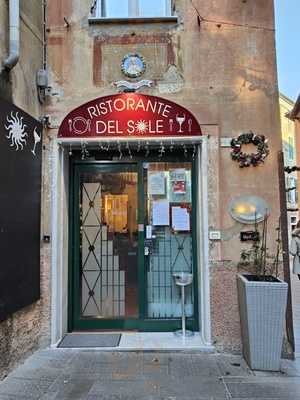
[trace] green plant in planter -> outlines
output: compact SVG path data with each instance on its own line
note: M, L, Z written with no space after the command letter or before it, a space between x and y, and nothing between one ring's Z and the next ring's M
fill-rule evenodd
M287 300L288 284L278 277L278 268L281 261L281 256L280 223L277 229L276 250L272 255L268 253L267 242L267 234L268 216L266 216L262 223L261 235L249 250L242 250L241 257L238 267L246 271L237 275L238 296L241 322L241 328L243 347L243 355L251 368L261 370L276 371L280 370L282 348L284 329L283 330ZM257 223L255 226L256 232L258 233Z
M281 238L280 217L278 227L276 228L277 234L275 255L268 252L267 242L268 224L268 215L266 215L263 221L261 236L259 231L257 222L255 220L255 230L258 240L254 242L251 248L246 250L244 248L241 252L240 260L238 264L238 268L253 275L251 280L264 281L277 281L279 271L279 266L281 255Z

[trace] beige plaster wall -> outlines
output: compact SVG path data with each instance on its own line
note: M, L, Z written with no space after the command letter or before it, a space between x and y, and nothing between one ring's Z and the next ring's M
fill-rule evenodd
M36 71L43 66L43 45L42 31L43 27L42 4L40 0L21 1L20 20L20 61L9 74L0 72L0 95L26 111L34 117L39 118L42 114L42 108L38 101L36 85ZM34 304L19 311L0 324L0 379L4 377L15 365L36 349L49 343L50 327L50 276L49 247L42 245L41 252L41 300ZM3 60L8 56L8 1L0 0L0 57L1 71ZM43 210L42 224L46 224ZM48 198L44 198L45 205Z
M223 240L219 243L211 242L210 255L212 328L214 341L217 347L224 350L240 351L241 346L236 287L236 266L242 246L239 239L239 232L250 227L240 225L230 217L227 210L228 204L232 197L242 194L255 194L261 196L270 204L272 211L269 226L275 230L279 214L279 203L277 169L277 153L281 148L278 97L275 57L273 0L230 1L224 0L175 0L175 7L179 23L88 24L88 14L91 1L69 0L52 0L49 9L49 64L53 86L58 94L48 102L47 112L51 114L53 127L58 126L69 111L91 99L116 92L112 82L124 78L120 70L121 59L130 51L136 51L144 56L147 64L146 78L152 79L156 82L152 89L144 89L145 93L164 97L183 105L192 111L200 123L218 125L220 133L209 138L209 224L211 229L221 229ZM271 152L264 166L242 169L230 159L230 148L220 147L220 137L233 137L250 129L258 134L268 136ZM210 21L198 25L197 14ZM58 130L52 129L47 135L54 137ZM70 22L69 28L64 23L63 16Z

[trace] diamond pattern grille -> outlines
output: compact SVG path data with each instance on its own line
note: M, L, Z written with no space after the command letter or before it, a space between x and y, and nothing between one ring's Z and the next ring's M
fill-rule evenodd
M124 271L119 271L119 256L115 253L113 240L109 240L108 227L101 222L101 207L102 203L100 183L82 183L81 188L81 313L83 317L121 317L125 315L125 280Z
M192 239L190 234L173 234L167 226L156 230L156 243L154 247L153 252L150 258L150 270L148 273L148 316L151 318L172 318L181 316L181 299L179 291L174 282L173 273L182 271L187 272L192 272L193 259L192 256ZM187 316L193 316L193 293L192 284L186 288L186 310Z

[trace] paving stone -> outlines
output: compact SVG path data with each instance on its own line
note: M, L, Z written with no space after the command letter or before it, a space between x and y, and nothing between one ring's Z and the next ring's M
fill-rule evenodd
M164 365L153 363L155 364L147 364L143 365L142 373L144 377L145 378L152 377L150 378L159 377L160 379L164 379L168 377L169 373L169 365L162 364Z
M50 392L52 393L48 393L44 395L39 399L41 400L56 400L57 398L58 393L56 392Z
M227 394L225 386L220 378L200 377L200 376L196 378L192 377L184 380L178 379L170 379L162 383L160 394L164 396L172 396L180 398L186 396L204 398L206 397L216 399L225 399Z
M25 398L34 399L39 399L42 395L46 393L50 386L51 386L52 382L48 380L22 379L17 378L9 378L4 381L0 386L0 395L10 395L21 396L21 394L25 400Z
M206 356L202 357L197 355L190 355L187 359L183 359L171 360L169 364L169 371L170 375L176 377L184 379L191 377L212 377L219 376L220 372L215 357Z
M89 395L102 395L102 397L108 395L117 397L124 396L120 399L125 400L127 396L130 399L139 399L144 395L152 396L154 395L158 396L160 388L158 382L150 379L148 380L138 380L134 382L126 381L103 382L100 383L98 382L94 384L89 393Z
M225 378L224 381L228 390L231 395L232 399L265 399L296 400L300 399L300 383L298 378L287 378L282 379L274 377L270 378L264 377L260 378L256 377L257 378Z
M222 357L216 357L216 362L220 370L221 375L224 376L246 376L253 375L253 373L250 369L247 364L241 356L229 355L222 355Z
M24 395L17 396L13 395L4 394L0 394L0 400L19 400L24 399L22 400L31 399L28 397L24 397Z
M77 353L73 349L67 352L62 350L52 349L50 350L44 350L36 352L32 356L28 358L24 364L24 366L28 366L28 365L37 367L42 366L51 366L55 368L63 368L72 362Z
M49 394L53 393L54 397L50 397L50 399L61 400L78 400L85 399L94 383L94 380L86 377L82 378L76 377L78 378L73 377L69 379L63 378L58 379L49 389Z
M300 382L296 363L288 362L286 369L295 367L294 371L279 373L253 372L249 370L241 357L228 355L184 353L130 352L126 353L77 350L65 352L61 350L47 350L34 355L0 384L0 400L124 400L223 400L231 398L237 400L300 400Z
M85 361L87 362L79 363L75 363L68 367L64 369L64 374L69 375L87 375L91 374L102 375L106 377L111 377L112 373L114 369L110 365L106 364L100 364L92 361L90 362Z
M73 359L66 358L68 359L60 358L39 357L34 357L34 358L27 360L23 366L32 368L36 369L43 368L48 368L63 369L65 368L69 365L71 365L71 360Z
M128 362L128 364L120 365L116 364L112 366L113 374L113 376L122 375L129 377L130 376L135 377L139 377L141 378L143 374L144 368L143 364L138 363L136 364L132 362Z
M172 358L172 354L166 353L146 352L148 353L142 353L142 359L144 364L154 364L152 363L163 365L168 365L171 358ZM183 358L187 356L181 353L181 358Z
M50 367L46 368L45 367L37 368L33 366L29 364L25 366L25 365L18 368L10 374L10 378L34 379L38 379L52 381L52 382L60 376L61 372L59 369Z
M300 372L299 363L289 360L284 360L282 361L281 370L285 375L293 377L298 376L300 376Z
M228 400L228 398L227 397L221 398L205 397L201 397L197 396L198 397L182 396L178 397L176 396L155 396L151 395L149 396L145 395L145 396L141 395L137 396L119 395L96 395L90 394L92 395L88 395L88 397L84 400Z
M138 397L130 395L123 395L99 394L91 394L86 397L86 400L145 400L141 397Z

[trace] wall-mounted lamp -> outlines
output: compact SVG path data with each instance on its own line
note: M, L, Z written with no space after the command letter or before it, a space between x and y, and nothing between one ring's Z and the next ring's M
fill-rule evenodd
M270 211L270 207L265 200L257 196L249 195L243 195L233 198L229 205L229 212L232 218L236 220L241 223L248 224L252 224L256 223L263 221L266 215L269 215Z

